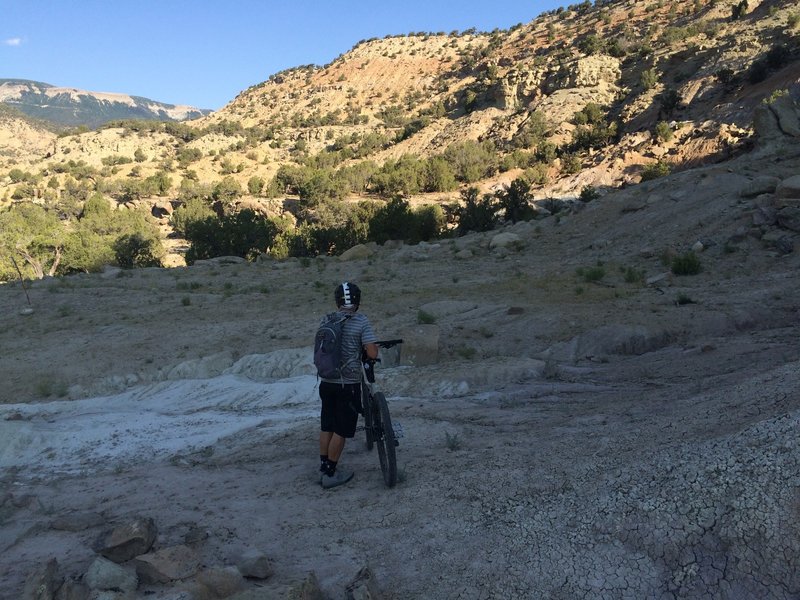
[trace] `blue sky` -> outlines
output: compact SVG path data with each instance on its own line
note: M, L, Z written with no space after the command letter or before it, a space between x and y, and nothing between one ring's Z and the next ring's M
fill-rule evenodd
M147 97L158 101L218 110L243 90L284 69L305 64L327 64L363 39L410 32L463 30L473 27L488 31L530 21L544 11L568 4L549 0L467 0L437 2L430 0L314 1L192 0L0 0L0 78L20 78L100 92L115 92Z

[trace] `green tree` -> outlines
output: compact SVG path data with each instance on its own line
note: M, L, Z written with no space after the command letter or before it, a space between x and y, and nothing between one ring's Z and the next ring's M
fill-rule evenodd
M137 148L134 153L134 159L137 163L141 163L146 161L147 160L147 156L141 148Z
M227 176L213 186L212 195L213 200L218 201L224 204L229 204L233 202L242 195L243 191L241 186L237 180L230 176Z
M443 155L450 164L455 172L457 180L467 183L474 183L495 173L499 162L495 149L491 142L477 142L469 140L461 142L456 142L447 147Z
M121 267L129 269L133 268L156 267L160 267L163 252L161 244L157 239L150 238L139 232L121 235L114 243L113 248L117 264Z
M187 227L186 238L191 245L186 255L187 263L192 264L197 260L232 255L254 260L260 253L267 252L273 243L278 230L275 223L248 209L229 215L224 215L220 218L212 217L190 223Z
M504 216L505 220L515 223L519 221L530 220L535 216L535 211L531 203L533 198L530 192L531 185L526 179L518 178L495 193L499 206L504 212Z
M180 235L185 237L187 229L191 223L204 220L208 218L213 218L215 214L208 202L202 198L198 197L192 197L187 200L176 209L171 216L170 222L174 230Z
M537 111L533 111L514 136L511 141L512 147L528 149L541 144L549 133L549 128L543 115Z
M456 209L457 231L459 235L464 235L472 231L488 231L494 228L497 223L497 210L494 197L490 194L486 194L480 199L478 189L473 186L461 192L461 198L464 204Z
M12 205L8 210L0 212L0 277L5 280L16 278L16 270L11 261L13 257L16 261L25 277L42 279L45 275L51 276L55 274L60 264L64 247L64 230L56 214L28 201Z
M247 184L248 190L251 195L259 195L263 189L265 184L264 179L258 176L254 176L249 179Z
M400 196L396 196L390 200L378 210L371 220L369 226L371 239L381 244L389 240L407 240L414 229L414 219L407 201Z
M448 161L440 156L434 156L429 159L425 165L424 182L424 191L429 192L444 192L451 191L457 188L457 183L453 169Z

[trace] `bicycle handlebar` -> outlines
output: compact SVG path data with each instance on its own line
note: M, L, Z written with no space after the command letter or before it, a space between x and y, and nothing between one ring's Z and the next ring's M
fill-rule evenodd
M402 339L393 339L391 340L379 341L375 342L379 347L386 348L390 348L396 345L404 343Z

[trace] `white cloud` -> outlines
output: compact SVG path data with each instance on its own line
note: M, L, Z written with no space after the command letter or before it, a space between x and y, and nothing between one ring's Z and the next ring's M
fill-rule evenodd
M20 46L23 42L22 38L16 37L14 38L9 38L4 40L2 44L9 46Z

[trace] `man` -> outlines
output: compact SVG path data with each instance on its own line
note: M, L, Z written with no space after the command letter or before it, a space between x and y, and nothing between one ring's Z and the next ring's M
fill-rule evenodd
M337 468L346 440L354 436L361 404L361 366L362 352L369 358L377 358L378 354L377 338L367 317L357 312L360 304L361 292L356 284L349 282L343 282L335 289L335 300L338 314L343 317L347 317L342 330L342 377L335 380L323 378L318 389L322 404L321 410L320 453L320 482L323 488L329 489L347 483L353 476L353 472Z

